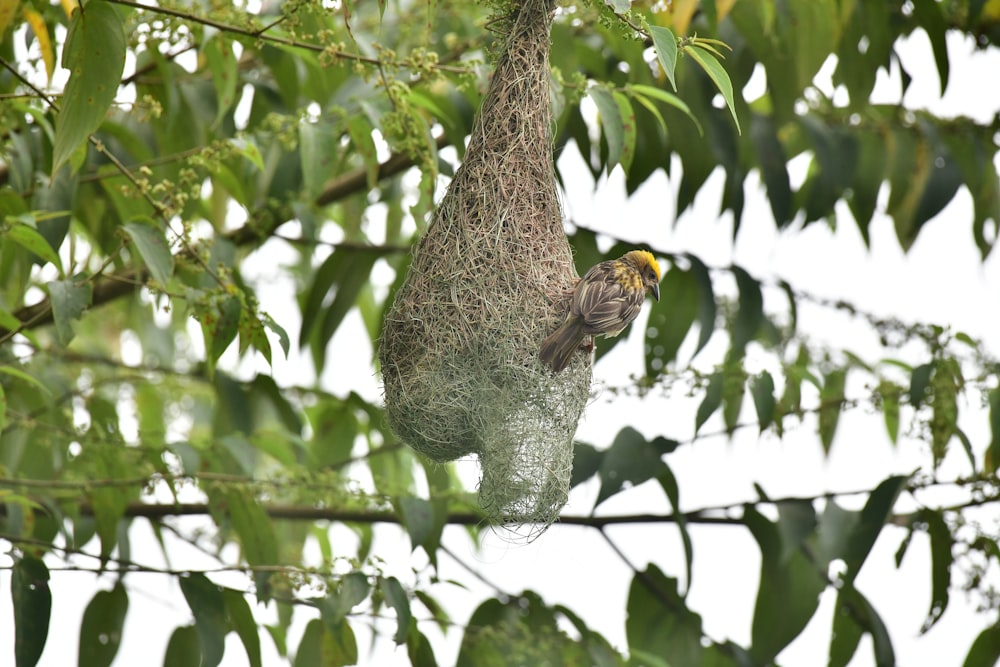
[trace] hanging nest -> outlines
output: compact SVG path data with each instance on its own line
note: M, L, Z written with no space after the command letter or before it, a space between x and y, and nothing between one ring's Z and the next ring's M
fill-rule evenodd
M538 360L539 343L559 324L566 308L566 294L578 278L563 227L554 173L549 62L549 39L554 0L524 0L497 64L465 156L423 239L416 246L410 270L385 320L379 352L388 422L401 441L439 463L478 453L482 471L479 502L494 520L510 524L540 524L544 527L554 521L567 499L572 468L573 436L590 391L591 367L589 356L580 353L563 372L555 374Z

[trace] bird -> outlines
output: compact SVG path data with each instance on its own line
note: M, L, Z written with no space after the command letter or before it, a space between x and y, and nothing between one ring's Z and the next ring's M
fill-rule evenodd
M646 293L650 292L655 300L659 302L660 267L653 255L647 250L632 250L618 259L601 262L589 269L573 288L566 316L561 325L542 342L539 352L540 360L558 374L568 365L574 351L580 347L586 336L604 335L609 337L617 335L636 318L644 302Z

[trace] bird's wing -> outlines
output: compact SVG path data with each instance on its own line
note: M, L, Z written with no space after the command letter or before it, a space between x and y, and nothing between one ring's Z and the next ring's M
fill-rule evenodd
M643 293L626 292L618 282L599 279L595 281L581 281L574 295L572 312L583 319L585 332L590 335L602 334L607 335L618 333L638 315L641 308Z

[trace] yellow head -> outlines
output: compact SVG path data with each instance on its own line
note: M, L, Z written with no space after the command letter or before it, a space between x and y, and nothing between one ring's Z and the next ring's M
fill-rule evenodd
M639 272L642 277L643 284L652 294L655 300L659 301L659 282L661 278L661 273L659 265L655 258L649 251L643 250L635 250L627 253L622 257L622 260L631 263Z

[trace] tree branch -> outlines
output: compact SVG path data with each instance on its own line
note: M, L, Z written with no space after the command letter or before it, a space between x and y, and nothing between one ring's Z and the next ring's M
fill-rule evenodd
M94 283L91 308L117 299L133 292L148 279L148 271L143 267L126 269L113 274L109 274ZM323 207L367 188L368 171L364 166L330 180L314 202L317 207ZM262 212L245 225L224 236L236 246L245 246L265 240L286 220L263 224L268 212ZM52 323L53 315L50 300L46 298L35 304L21 308L13 314L22 323L21 330L31 329ZM377 180L388 179L414 166L415 162L411 156L397 152L380 164L377 173ZM451 142L444 134L434 139L439 149L449 146ZM178 254L179 259L189 258L190 252L186 250ZM0 327L0 339L9 335L10 331Z

